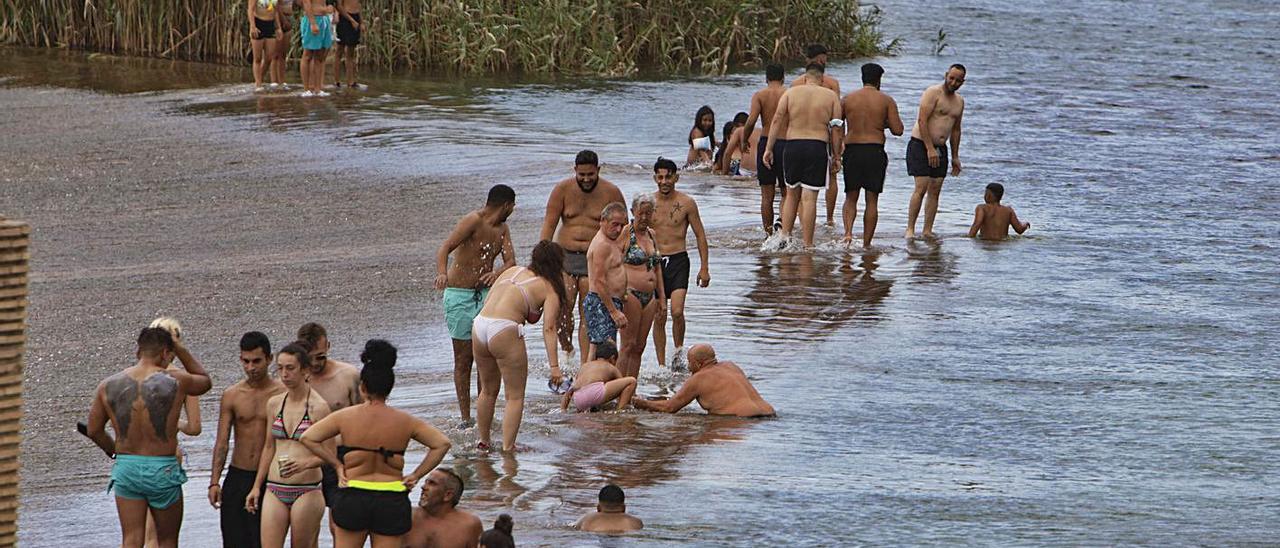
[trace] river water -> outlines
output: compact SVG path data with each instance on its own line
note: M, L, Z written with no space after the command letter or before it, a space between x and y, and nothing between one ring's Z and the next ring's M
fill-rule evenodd
M920 92L956 61L968 66L962 176L946 179L934 242L902 240L911 182L902 163L905 139L889 138L890 167L874 251L845 250L832 229L819 228L819 249L810 253L762 252L756 184L687 172L678 187L698 200L710 233L712 286L689 293L689 341L714 343L721 358L739 363L780 416L772 421L713 418L697 414L562 415L545 389L533 388L520 440L531 450L509 457L474 453L475 434L456 425L448 341L439 319L387 335L403 348L396 402L449 429L456 448L449 461L469 478L464 506L491 521L500 511L514 514L519 543L533 545L1225 544L1274 543L1280 530L1279 352L1280 188L1270 175L1280 168L1279 59L1280 8L1270 2L883 1L886 33L908 40L902 55L877 60L887 69L883 87L912 121ZM388 75L370 77L371 91L322 101L249 96L241 69L180 69L140 63L133 79L19 66L1 70L16 84L89 85L164 99L174 113L254 125L287 139L324 135L340 150L408 174L513 184L523 199L518 217L536 221L550 183L568 175L573 152L593 147L607 164L603 174L630 195L653 189L648 167L659 154L680 159L694 110L709 103L721 125L764 83L760 73L672 80L447 81ZM28 495L22 515L23 545L105 545L118 541L114 526L81 527L87 516L114 516L99 476L79 495ZM621 484L646 530L615 540L576 533L567 526L594 505L595 490L607 480ZM994 244L963 237L988 182L1004 183L1007 203L1034 226L1025 236ZM211 434L193 442L184 546L215 545L217 515L203 503ZM645 357L641 393L662 392L681 380L656 367L651 353ZM859 60L834 62L829 69L847 91L857 85ZM546 377L540 338L529 338L532 377ZM927 53L940 26L951 46L941 57ZM535 236L517 235L522 259ZM450 221L426 238L436 245Z

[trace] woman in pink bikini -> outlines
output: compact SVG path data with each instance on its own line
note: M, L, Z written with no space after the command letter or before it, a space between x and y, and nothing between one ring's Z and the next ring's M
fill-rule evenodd
M306 377L310 367L309 349L305 343L295 342L286 346L277 354L276 361L279 377L287 392L268 399L265 414L268 426L254 487L246 498L245 507L251 513L261 512L261 538L263 548L282 548L286 535L291 531L292 545L296 548L308 548L316 543L325 506L321 489L321 461L298 441L311 425L330 414L330 408L321 396L310 388ZM260 502L259 495L265 481L267 493Z
M530 266L507 269L493 284L483 307L472 326L472 345L483 388L477 402L477 421L481 450L491 447L491 428L498 391L502 384L506 384L502 451L515 451L515 441L521 423L528 370L528 360L524 325L537 323L544 314L549 320L544 322L542 331L551 370L552 383L558 385L562 379L557 352L559 308L569 303L562 275L564 251L558 244L545 240L534 246Z

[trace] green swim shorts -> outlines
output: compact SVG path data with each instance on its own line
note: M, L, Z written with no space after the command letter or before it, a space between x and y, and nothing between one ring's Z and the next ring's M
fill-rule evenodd
M483 288L478 290L448 287L444 290L443 299L446 322L452 339L470 341L472 337L472 321L480 313L490 288Z
M147 456L124 454L118 454L112 469L108 491L114 489L116 496L121 498L146 501L151 508L166 509L183 498L182 486L187 480L186 474L176 456Z

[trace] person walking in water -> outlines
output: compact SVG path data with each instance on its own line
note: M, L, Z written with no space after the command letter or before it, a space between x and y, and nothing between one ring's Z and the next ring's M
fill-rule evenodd
M943 83L928 87L922 95L917 120L913 127L906 153L906 163L908 174L914 178L915 187L909 203L908 222L905 238L915 238L915 224L923 202L925 212L923 236L934 237L933 227L944 179L947 175L948 151L947 145L949 140L951 176L959 176L962 168L959 151L962 132L964 100L958 91L965 81L967 71L963 64L953 64L947 71Z
M840 84L836 78L825 73L825 69L828 63L828 51L824 44L812 44L806 47L806 65L816 63L824 66L824 73L821 79L822 86L831 90L839 96L841 92ZM838 155L832 154L828 159L828 164L832 167L828 171L828 180L825 194L826 216L826 222L828 226L833 225L834 212L838 196L838 192L836 176L837 171L831 163ZM792 81L792 87L808 84L810 80L807 71Z
M619 366L624 376L639 377L642 356L657 315L666 313L666 294L663 288L662 263L654 231L650 228L655 210L655 199L651 193L642 193L632 198L632 222L624 231L627 237L622 259L622 267L625 274L627 295L622 308L627 319L625 328L621 329Z
M781 98L772 126L766 152L762 159L771 168L775 159L771 144L778 139L786 139L785 160L787 185L790 190L784 203L782 233L790 238L796 216L800 217L805 248L813 246L816 219L817 193L827 186L828 158L830 151L832 122L842 123L840 100L837 93L821 85L825 67L817 63L810 63L807 68L807 84L790 88Z
M708 287L711 281L709 270L709 246L698 205L692 196L676 190L679 176L675 162L660 157L654 164L654 180L658 189L654 196L655 206L652 223L662 261L661 267L662 281L661 285L670 306L654 314L653 338L656 356L660 366L666 366L666 340L667 310L670 311L672 337L675 348L672 364L677 366L683 362L686 327L685 312L691 265L687 248L688 231L693 231L700 261L696 282L699 287Z
M843 166L846 198L843 209L844 241L850 243L853 237L853 224L857 214L857 206L860 190L866 190L866 209L864 213L863 248L870 247L878 221L878 196L883 190L888 161L884 148L886 129L898 137L903 134L904 128L896 103L890 96L879 90L884 69L876 63L867 63L861 67L863 87L846 95L842 102L844 121L844 139L838 143Z

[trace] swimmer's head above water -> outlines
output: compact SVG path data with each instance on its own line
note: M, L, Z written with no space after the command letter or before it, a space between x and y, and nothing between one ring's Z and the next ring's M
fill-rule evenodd
M576 183L583 192L590 193L596 188L599 180L599 161L598 156L594 151L588 150L583 150L576 155L574 168Z
M704 367L714 365L718 362L714 349L708 344L696 344L689 349L686 356L689 368L691 373L695 373Z

